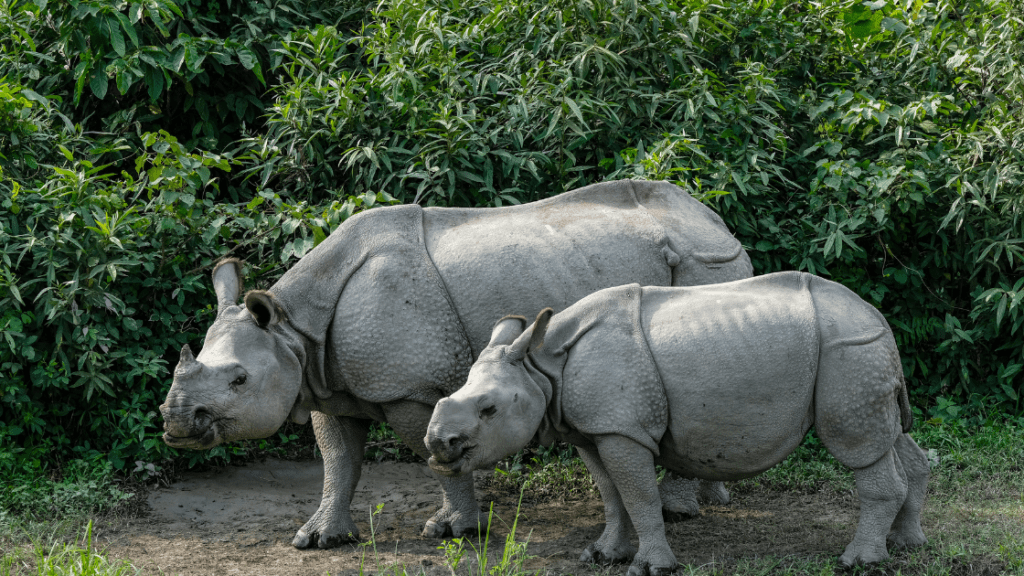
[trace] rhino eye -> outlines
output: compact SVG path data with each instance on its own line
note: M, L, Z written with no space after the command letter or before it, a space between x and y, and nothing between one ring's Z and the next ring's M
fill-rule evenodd
M489 417L494 415L496 412L496 407L493 405L488 407L481 410L481 416L485 417Z
M238 387L244 385L246 381L246 377L247 376L243 375L236 378L236 379L231 382L231 386L234 387Z

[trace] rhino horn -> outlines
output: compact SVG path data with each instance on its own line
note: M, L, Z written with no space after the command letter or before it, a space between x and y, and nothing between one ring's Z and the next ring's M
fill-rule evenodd
M202 368L202 364L196 360L188 344L185 344L181 350L179 362L175 370L175 375L182 376L192 376L199 373Z

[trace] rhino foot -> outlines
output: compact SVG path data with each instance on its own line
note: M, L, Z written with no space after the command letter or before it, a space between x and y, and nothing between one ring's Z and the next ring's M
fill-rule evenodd
M687 479L669 473L658 487L662 504L663 516L666 521L672 522L699 515L699 507L697 497L699 481L695 479Z
M652 546L646 551L642 547L640 552L636 555L627 573L627 576L668 576L677 568L678 564L674 555L668 547L666 542L665 547Z
M914 529L910 529L901 531L897 530L889 533L887 539L895 548L911 548L920 546L927 543L927 539L919 525Z
M422 536L429 538L459 537L486 532L488 528L488 519L487 515L479 511L475 514L467 514L446 510L444 507L425 523Z
M315 547L323 549L332 548L347 543L355 543L359 542L358 534L350 532L344 535L337 534L325 536L319 533L308 534L300 529L297 533L292 542L293 546L299 549L306 549Z
M880 546L856 546L856 542L853 542L846 547L843 555L839 559L840 563L845 567L851 567L860 564L870 564L879 562L891 558L885 548L884 543Z
M329 513L324 513L322 507L296 534L292 542L293 547L300 549L317 548L323 549L335 547L345 543L359 542L359 528L350 520L332 520Z
M647 565L631 565L626 576L647 576L648 574L651 576L667 576L675 570L675 567L654 567Z
M722 482L700 480L700 488L698 496L699 501L706 504L719 505L725 506L729 504L731 500L730 494Z
M635 549L628 545L608 546L602 546L599 541L589 545L580 556L579 561L588 564L607 565L617 563L622 563L630 560L635 554Z

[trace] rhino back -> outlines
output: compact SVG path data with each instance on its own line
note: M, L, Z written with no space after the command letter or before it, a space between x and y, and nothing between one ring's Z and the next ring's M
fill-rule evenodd
M812 405L818 358L818 339L814 308L808 289L808 276L797 273L780 273L719 285L685 288L644 288L641 318L649 345L665 387L669 406L669 430L661 445L664 464L682 473L704 478L728 480L750 476L777 464L797 446L813 422Z
M665 183L618 181L592 185L532 204L496 209L425 209L424 216L426 246L449 292L468 335L475 356L485 347L493 323L503 315L518 314L533 317L545 306L560 311L589 294L605 288L636 282L645 285L672 285L674 267L692 251L677 228L691 226L709 234L713 231L739 249L739 245L722 225L719 231L712 221L716 216L677 187ZM650 211L644 202L656 207Z
M727 227L719 215L694 199L682 189L668 182L646 181L632 181L631 185L638 201L666 231L671 249L680 256L680 262L674 270L672 286L713 284L751 277L754 273L749 257ZM680 281L680 276L685 274L687 281Z

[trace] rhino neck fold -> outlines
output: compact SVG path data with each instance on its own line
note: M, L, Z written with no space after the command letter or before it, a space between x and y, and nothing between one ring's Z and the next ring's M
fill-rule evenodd
M566 356L564 355L535 362L530 354L524 360L524 365L532 381L543 394L545 403L545 410L536 434L536 438L540 444L547 446L552 445L559 435L569 433L570 429L564 426L562 419L560 382Z

